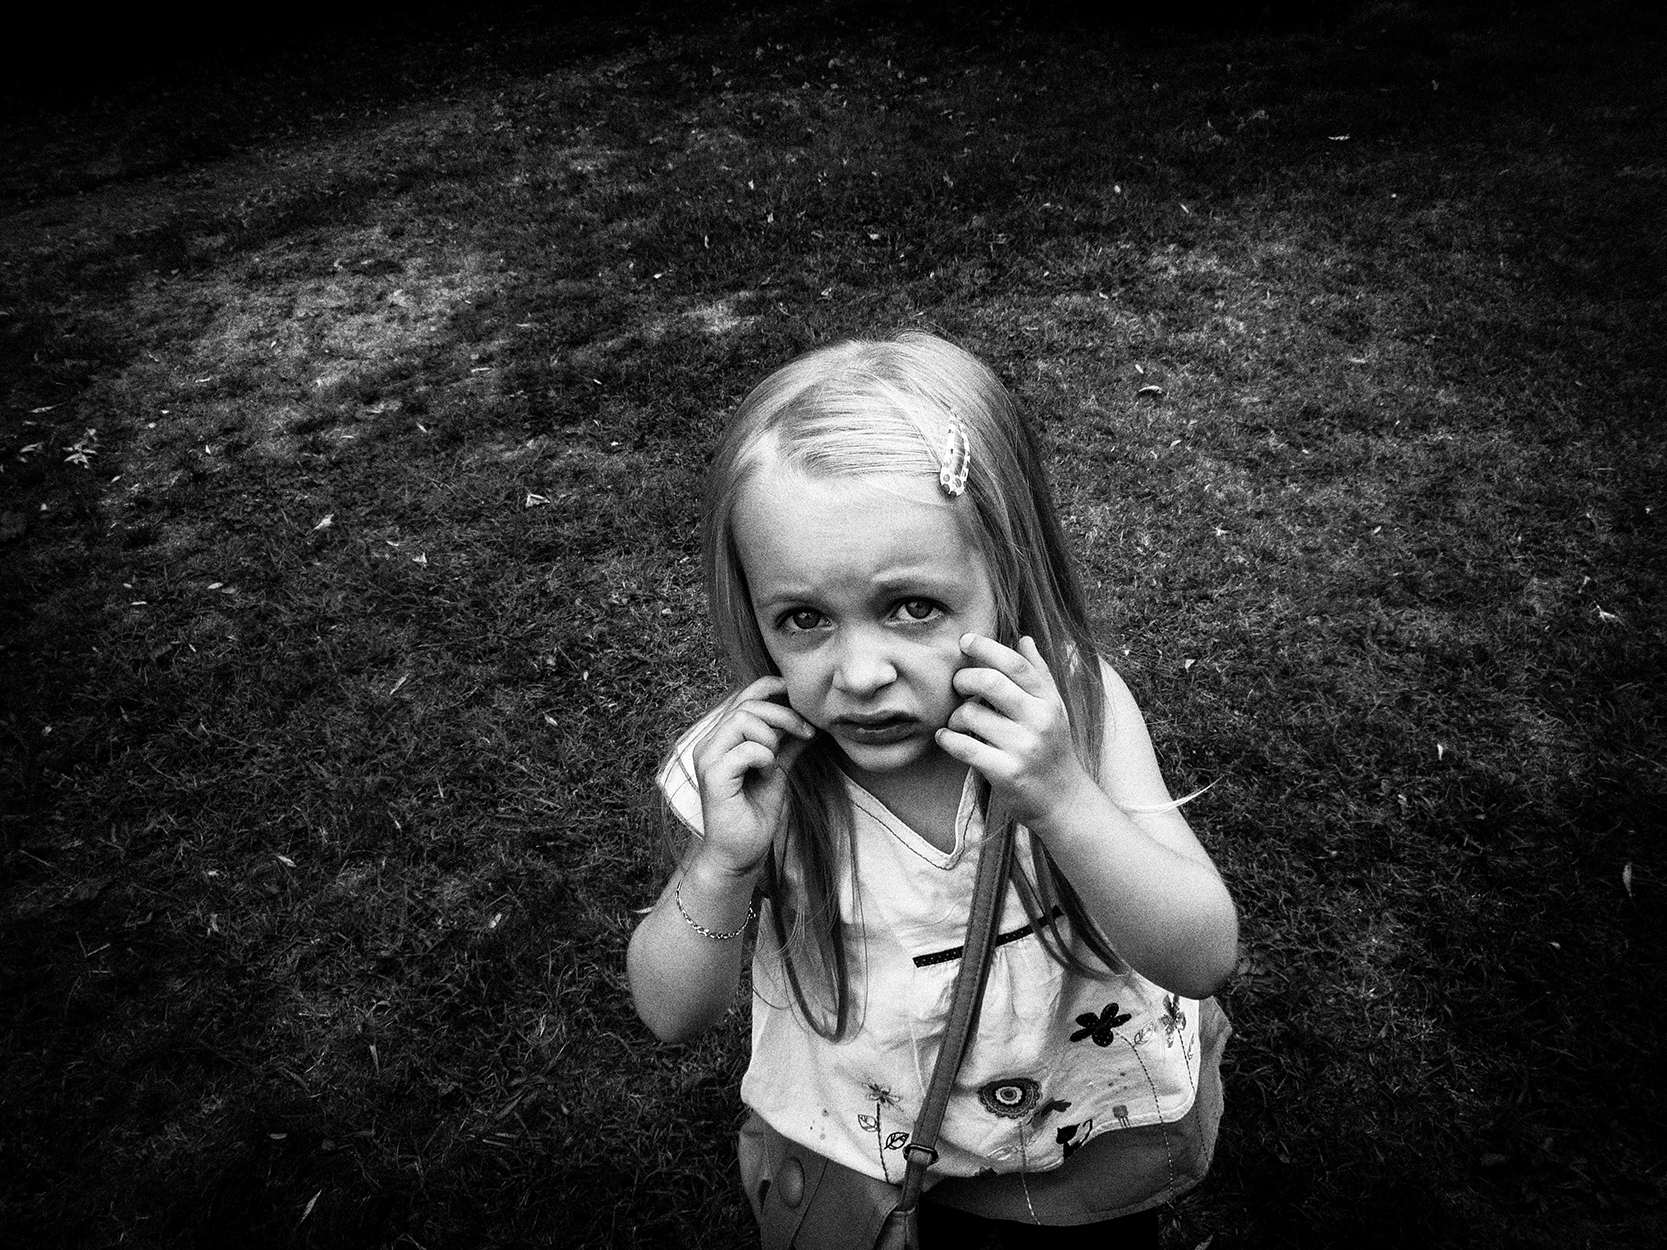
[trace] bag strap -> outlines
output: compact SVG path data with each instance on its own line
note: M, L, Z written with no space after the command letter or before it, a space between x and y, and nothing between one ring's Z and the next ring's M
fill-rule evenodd
M1004 820L996 834L983 841L960 969L955 983L949 1019L927 1094L904 1151L907 1164L897 1211L907 1216L917 1208L927 1167L939 1158L935 1145L953 1084L978 1015L999 924L1013 853L1013 827Z

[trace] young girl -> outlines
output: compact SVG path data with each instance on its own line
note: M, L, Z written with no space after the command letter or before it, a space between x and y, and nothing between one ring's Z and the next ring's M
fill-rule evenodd
M684 1040L715 1023L732 1004L754 915L752 1056L740 1092L755 1117L742 1136L743 1169L756 1212L769 1197L775 1143L797 1144L865 1175L897 1182L948 1014L985 830L1014 828L1014 866L977 1022L943 1122L920 1224L925 1243L965 1245L970 1221L995 1221L1012 1247L1024 1225L1076 1225L1103 1241L1110 1216L1121 1240L1156 1245L1156 1206L1195 1182L1207 1165L1220 1108L1216 1063L1227 1029L1210 996L1234 967L1237 931L1232 898L1163 783L1140 711L1123 681L1101 658L1032 439L996 376L964 351L929 335L909 333L887 342L849 342L814 351L772 374L743 401L712 464L703 525L710 612L741 686L681 737L659 778L668 804L693 833L672 879L631 939L627 969L640 1016L663 1041ZM797 1175L776 1177L775 1201L808 1202Z

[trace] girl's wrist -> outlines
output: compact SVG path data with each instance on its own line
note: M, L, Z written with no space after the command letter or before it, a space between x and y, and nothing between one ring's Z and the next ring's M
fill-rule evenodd
M701 854L697 851L686 860L681 872L685 879L695 881L699 886L713 891L725 893L739 891L749 898L756 887L762 874L762 862L743 867L730 866L712 854Z
M697 856L685 864L674 890L675 904L682 918L699 931L733 932L743 928L751 916L754 896L760 875L759 867L737 872L706 857Z
M1032 821L1024 822L1031 833L1051 847L1059 841L1067 840L1080 831L1104 827L1104 810L1112 801L1086 773L1080 773L1073 784L1052 790L1049 807Z

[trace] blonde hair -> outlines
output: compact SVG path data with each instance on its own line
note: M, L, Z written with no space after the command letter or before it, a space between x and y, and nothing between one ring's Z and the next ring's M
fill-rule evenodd
M1097 778L1104 732L1105 688L1082 594L1043 472L1039 447L1001 381L974 356L934 335L909 331L887 340L841 342L802 355L766 378L742 401L711 463L703 519L704 568L712 622L741 686L776 672L754 615L734 527L737 500L754 475L783 465L814 476L940 477L947 428L957 418L964 432L970 468L962 495L944 498L988 572L996 600L998 641L1011 645L1028 634L1054 673L1068 713L1076 752L1090 775ZM823 736L801 754L789 777L791 796L763 877L774 933L795 998L810 1025L829 1038L844 1036L853 1021L839 893L841 871L854 872L855 852L850 809L834 750ZM1122 966L1039 840L1033 840L1030 865L1015 864L1013 880L1036 931L1052 956L1075 971L1098 973L1074 952L1058 920L1107 968ZM1013 821L984 795L988 828Z

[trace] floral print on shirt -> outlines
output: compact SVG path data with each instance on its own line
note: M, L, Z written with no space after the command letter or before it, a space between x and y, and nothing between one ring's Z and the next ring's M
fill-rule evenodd
M887 1181L892 1181L887 1152L900 1150L909 1141L910 1133L906 1131L893 1131L887 1134L884 1127L884 1113L886 1109L896 1109L900 1104L890 1089L877 1082L868 1082L865 1089L868 1098L872 1100L874 1109L872 1114L858 1112L856 1119L860 1128L874 1134L879 1161Z

